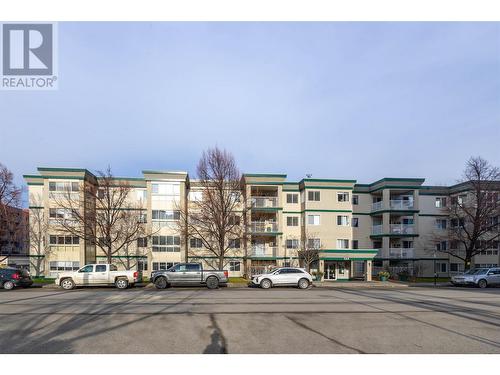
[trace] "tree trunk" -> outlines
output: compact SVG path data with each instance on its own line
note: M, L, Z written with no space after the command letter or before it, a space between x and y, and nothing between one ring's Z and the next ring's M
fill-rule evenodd
M221 270L223 269L224 263L224 255L222 252L221 255L219 257L219 265L218 269Z

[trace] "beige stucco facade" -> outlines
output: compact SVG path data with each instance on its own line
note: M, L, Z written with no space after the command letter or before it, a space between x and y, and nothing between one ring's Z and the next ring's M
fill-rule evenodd
M229 252L225 268L230 271L230 276L241 276L264 271L274 266L303 265L297 254L301 243L310 240L319 248L319 260L312 264L311 270L320 272L325 280L344 280L355 278L369 280L385 267L395 272L402 269L417 271L419 276L433 276L435 269L438 276L447 276L462 269L459 260L434 250L433 235L437 229L436 220L446 219L445 211L437 206L436 199L462 193L459 187L436 187L423 185L424 179L410 178L385 178L370 184L357 184L355 180L321 179L307 178L294 182L288 181L285 174L247 174L242 176L243 196L241 202L242 219L248 230L247 239ZM145 210L145 221L153 234L145 243L133 245L126 254L116 255L114 260L119 265L140 268L147 276L153 270L166 268L178 262L201 260L207 266L213 265L213 257L202 248L191 246L190 239L182 236L176 212L190 207L190 199L196 199L197 183L184 172L158 171L144 171L141 178L116 178L132 187L131 201ZM30 210L43 210L47 222L51 224L50 209L58 208L54 183L75 183L75 197L86 186L98 186L100 180L86 169L50 168L38 168L39 174L24 176L29 188ZM45 257L44 276L52 277L63 270L78 268L86 263L106 261L104 254L81 241L69 239L55 226L49 226L47 235L50 251ZM490 252L475 257L474 263L484 265L499 264L498 248Z

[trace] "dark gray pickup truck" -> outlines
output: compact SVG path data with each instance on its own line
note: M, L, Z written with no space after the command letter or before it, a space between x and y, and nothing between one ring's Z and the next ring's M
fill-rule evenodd
M204 270L200 263L180 263L166 270L154 271L151 275L151 281L157 289L164 289L171 286L181 285L185 286L194 285L203 285L210 289L216 289L222 284L226 284L228 281L228 271L224 270Z

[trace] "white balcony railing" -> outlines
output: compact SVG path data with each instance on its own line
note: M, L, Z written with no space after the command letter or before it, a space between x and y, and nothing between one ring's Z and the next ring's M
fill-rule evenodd
M382 234L383 226L381 225L373 225L372 228L372 233L373 235Z
M266 221L262 222L252 222L250 227L251 233L255 233L278 232L278 223L274 222L271 222Z
M393 234L414 234L414 225L412 224L390 224L390 233Z
M257 208L269 208L278 207L278 197L252 197L251 200L252 207Z
M389 258L399 259L403 259L414 258L415 253L413 248L390 248L389 251Z
M249 254L253 257L276 257L277 251L277 247L272 246L258 245L252 245L251 248L251 254Z
M414 206L413 201L407 200L403 200L399 199L397 200L390 200L390 207L391 209L400 210L409 210L413 209Z
M378 201L380 202L376 202L372 203L372 205L371 210L374 211L381 210L383 207L383 201Z

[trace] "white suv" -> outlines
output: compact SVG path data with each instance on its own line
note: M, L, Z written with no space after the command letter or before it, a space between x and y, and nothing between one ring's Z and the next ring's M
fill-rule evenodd
M252 278L252 285L259 286L264 289L268 289L274 286L296 286L301 289L307 289L312 283L312 276L308 272L301 268L284 267L275 269L270 272L265 274L255 275Z

